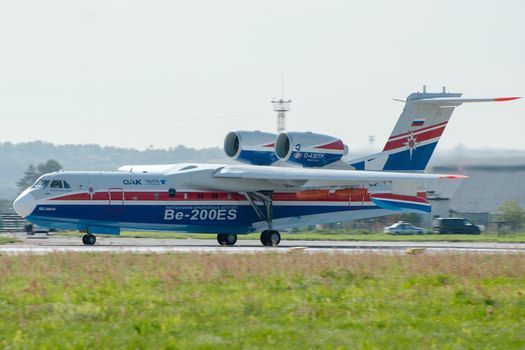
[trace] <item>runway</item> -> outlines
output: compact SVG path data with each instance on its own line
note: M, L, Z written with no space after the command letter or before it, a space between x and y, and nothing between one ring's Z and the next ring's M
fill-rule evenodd
M149 253L226 253L230 254L247 253L287 253L295 251L344 253L351 254L366 252L372 252L388 254L411 253L489 253L493 254L510 253L520 253L525 254L525 243L462 242L418 242L398 241L394 242L380 241L373 242L363 241L282 241L278 247L263 247L258 240L239 240L234 247L219 246L216 240L200 239L173 239L97 237L97 243L93 246L83 246L80 237L34 236L17 236L18 242L4 245L0 245L0 254L42 254L66 252L93 253L123 253L127 252L148 254Z

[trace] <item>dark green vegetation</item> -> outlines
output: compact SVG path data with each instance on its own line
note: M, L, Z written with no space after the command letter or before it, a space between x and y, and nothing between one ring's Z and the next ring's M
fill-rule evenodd
M331 349L340 348L385 349L523 349L525 345L525 255L423 255L408 256L313 254L296 252L287 254L234 255L212 254L144 255L122 254L55 254L43 256L0 256L0 348L24 349L103 348L155 349L160 348L195 349Z
M62 165L55 160L51 159L43 163L40 163L35 166L30 164L24 173L24 175L16 184L20 192L21 192L34 184L39 177L45 174L58 171L63 169Z
M301 231L294 233L282 233L282 240L316 240L339 241L440 241L463 242L491 242L514 243L525 243L525 233L511 233L503 235L499 235L494 233L483 233L479 235L451 234L402 235L392 235L381 233L366 233L342 229L337 231L337 230L307 231ZM122 232L120 236L108 236L106 237L148 238L185 239L189 238L200 239L215 239L217 234L194 234L170 232ZM260 233L252 233L254 234L239 235L237 239L241 239L259 240ZM56 233L56 235L67 236L82 237L79 232L62 232ZM104 237L104 235L98 235L97 236Z

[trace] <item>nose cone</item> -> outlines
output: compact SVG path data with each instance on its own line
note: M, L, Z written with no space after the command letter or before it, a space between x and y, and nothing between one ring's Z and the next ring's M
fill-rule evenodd
M14 201L13 206L13 208L16 212L19 215L24 218L31 214L35 208L37 204L36 200L31 194L24 192Z

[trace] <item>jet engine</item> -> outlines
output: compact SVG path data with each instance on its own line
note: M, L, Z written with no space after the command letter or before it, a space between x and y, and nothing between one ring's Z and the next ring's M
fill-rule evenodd
M275 153L280 160L290 163L300 164L304 167L322 167L337 161L348 153L348 148L340 139L330 136L308 132L286 132L278 135L275 145Z
M226 136L224 142L224 151L229 158L245 163L256 165L270 165L277 161L277 158L274 151L274 146L276 135L271 133L256 131L231 131Z

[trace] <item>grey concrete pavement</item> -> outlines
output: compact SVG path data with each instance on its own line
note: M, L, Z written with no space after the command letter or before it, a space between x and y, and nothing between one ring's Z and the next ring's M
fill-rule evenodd
M0 253L15 254L42 254L54 252L124 252L147 253L193 252L216 253L266 253L271 252L284 253L296 250L302 250L310 252L330 252L351 253L368 252L395 253L412 252L416 250L432 253L447 252L514 253L525 253L525 244L521 243L464 242L393 242L379 241L375 242L361 241L282 241L279 247L273 248L263 247L258 240L239 240L235 246L231 247L219 246L216 240L200 239L166 239L144 238L115 238L98 236L96 246L84 246L81 241L81 237L37 236L28 236L22 235L17 237L19 241L12 244L0 245Z

